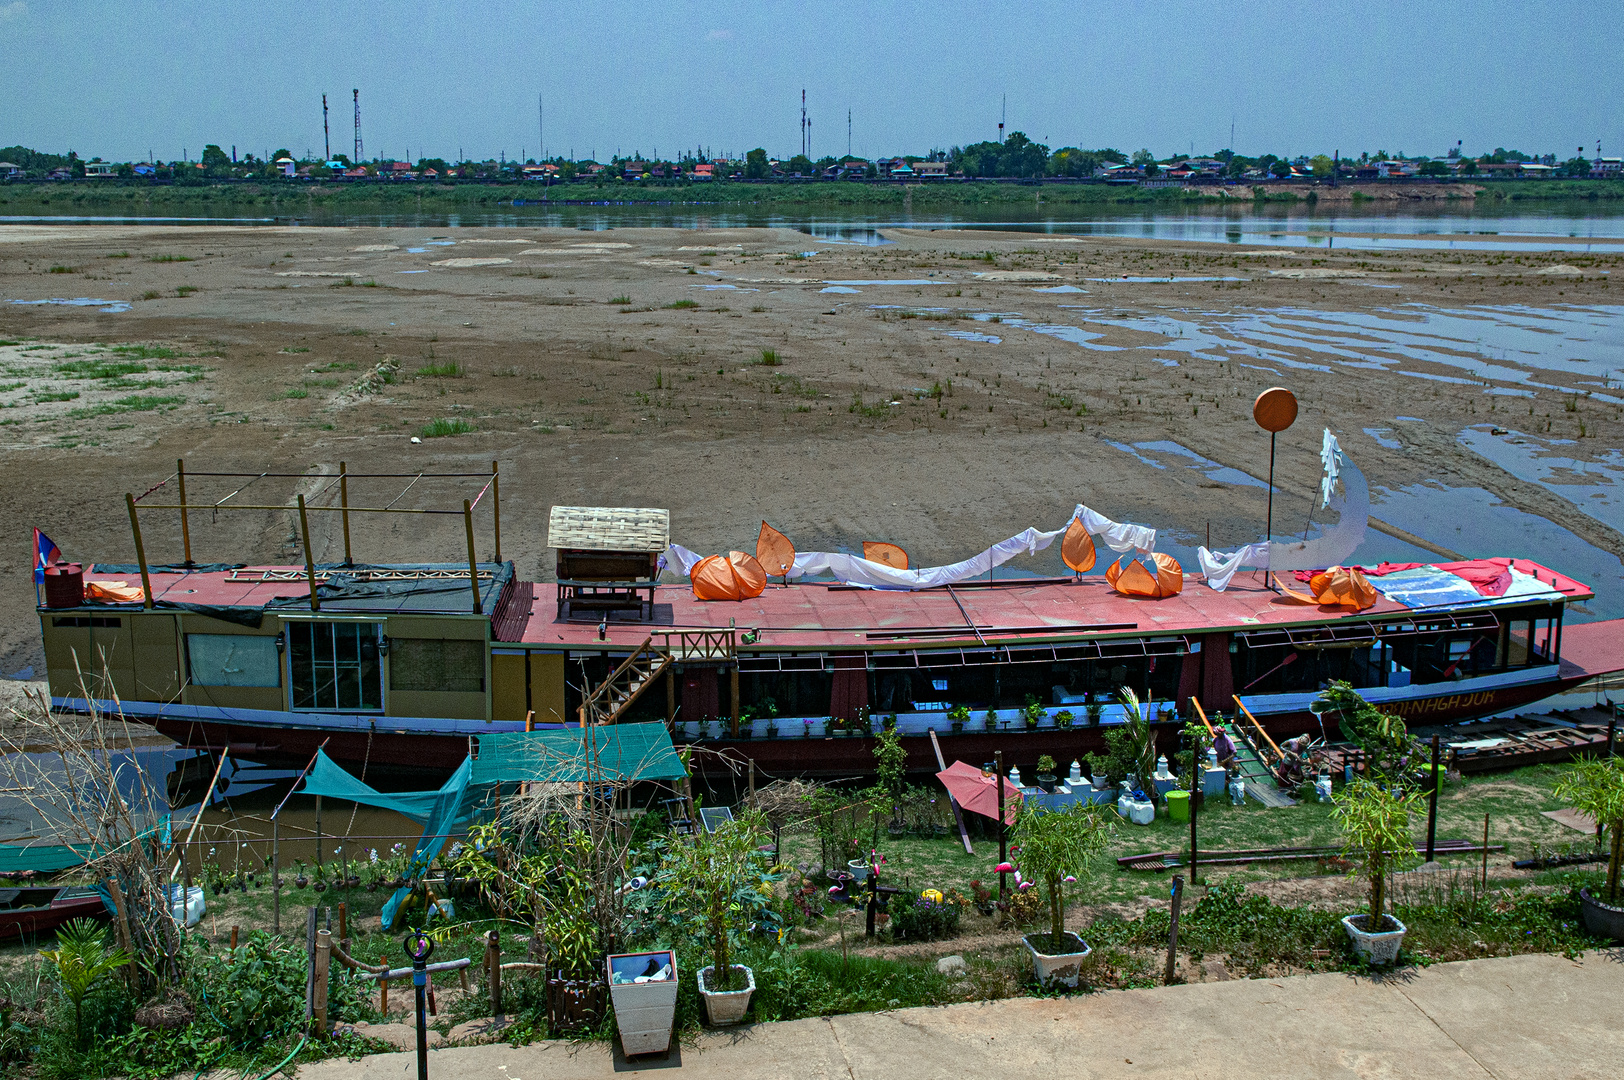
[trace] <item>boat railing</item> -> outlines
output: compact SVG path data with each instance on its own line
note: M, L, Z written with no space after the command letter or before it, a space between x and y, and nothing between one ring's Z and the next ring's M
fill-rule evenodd
M736 653L736 629L705 631L684 630L676 631L656 631L650 639L660 639L655 648L677 661L719 660L732 661Z

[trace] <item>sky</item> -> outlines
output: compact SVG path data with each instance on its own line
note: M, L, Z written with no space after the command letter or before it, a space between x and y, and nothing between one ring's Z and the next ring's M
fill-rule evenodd
M692 147L739 156L754 146L786 158L800 150L800 91L806 91L814 157L848 152L863 156L916 153L997 137L999 120L1047 145L1204 154L1230 145L1242 155L1389 151L1442 156L1458 139L1473 154L1501 147L1562 155L1624 152L1624 97L1615 89L1624 20L1610 2L1247 0L1243 3L1117 0L752 3L505 0L276 1L0 0L0 144L113 160L198 158L205 142L260 155L279 148L323 153L321 94L328 94L333 152L352 151L352 88L360 90L365 157L535 157L544 139L547 154L605 159L617 151L671 158Z

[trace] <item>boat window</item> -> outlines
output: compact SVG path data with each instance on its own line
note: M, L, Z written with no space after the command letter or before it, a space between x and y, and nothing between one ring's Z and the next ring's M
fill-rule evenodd
M292 707L296 710L331 710L382 711L382 685L379 646L381 623L334 623L311 621L294 621L286 624L292 693Z
M116 629L121 627L121 618L111 617L58 616L53 618L52 625L57 628L109 628Z
M197 686L276 687L281 685L278 654L274 638L269 636L222 634L186 634L186 643L190 681Z
M485 647L483 641L464 639L426 639L390 638L390 689L406 691L428 691L482 693L485 688Z

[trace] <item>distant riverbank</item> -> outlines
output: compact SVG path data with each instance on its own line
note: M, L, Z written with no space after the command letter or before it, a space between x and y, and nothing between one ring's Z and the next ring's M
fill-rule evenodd
M88 180L0 186L0 217L146 216L260 216L304 218L418 211L437 214L536 206L707 206L773 209L808 207L898 213L1008 207L1208 207L1262 202L1410 204L1431 202L1492 204L1608 201L1624 199L1624 181L1512 181L1481 184L1345 184L1336 188L1283 184L1160 188L1083 183L929 183L904 185L837 182L693 183L689 182L457 184L260 182L159 185L141 181Z

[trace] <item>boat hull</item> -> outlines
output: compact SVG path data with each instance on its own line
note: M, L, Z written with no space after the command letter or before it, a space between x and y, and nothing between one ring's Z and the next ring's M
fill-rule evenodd
M21 908L0 908L0 940L9 940L47 933L73 919L106 917L106 908L100 896L94 894L70 896L63 896L65 889L40 890L59 894L48 903Z

